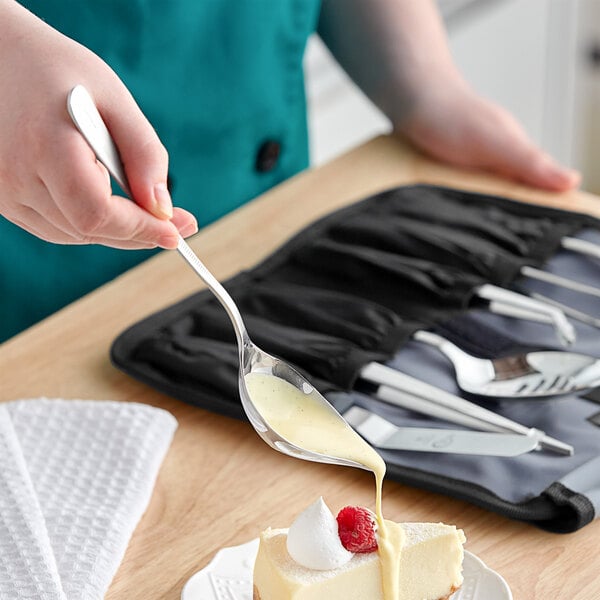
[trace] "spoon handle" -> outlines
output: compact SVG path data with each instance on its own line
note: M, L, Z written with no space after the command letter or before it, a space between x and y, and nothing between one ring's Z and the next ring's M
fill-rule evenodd
M413 339L439 349L443 354L448 354L448 351L452 351L455 349L459 351L461 355L469 355L447 339L433 332L425 330L417 330L412 335Z
M67 99L67 109L72 120L82 135L94 152L99 162L103 164L115 180L127 195L132 198L125 171L116 146L91 96L85 87L77 85L70 92Z
M95 154L97 158L106 168L126 194L132 198L125 171L117 149L103 120L92 98L86 88L81 85L77 85L70 91L67 101L67 108L72 120ZM209 288L225 309L234 327L240 352L249 342L249 337L239 309L227 291L196 255L180 234L179 236L177 250Z
M438 349L443 354L448 358L453 365L459 381L463 372L475 371L484 369L493 377L493 367L489 360L476 357L466 352L461 348L449 340L433 332L424 330L417 330L412 336L414 340Z
M235 302L228 292L197 256L192 249L181 236L179 236L177 249L180 254L208 287L226 311L231 321L236 335L240 357L244 348L251 343L240 312Z

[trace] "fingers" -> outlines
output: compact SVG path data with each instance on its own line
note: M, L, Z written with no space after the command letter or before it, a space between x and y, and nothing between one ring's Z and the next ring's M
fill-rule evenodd
M125 249L148 249L155 248L157 244L152 244L127 240L113 240L106 238L101 238L92 241L74 237L49 223L44 214L39 213L34 209L25 206L22 212L22 218L9 218L12 222L33 235L45 241L57 244L81 245L91 243L95 243L107 246Z
M459 86L442 97L436 96L428 102L424 102L407 121L401 124L400 129L415 145L439 160L462 167L483 169L549 191L565 191L576 187L581 179L577 172L560 165L533 143L516 119L504 109L478 96L469 89Z
M179 231L180 235L184 237L184 238L194 234L198 231L198 225L195 217L190 213L180 208L173 208L173 217L171 221Z
M13 201L9 219L43 239L57 243L88 244L94 243L123 248L176 248L180 235L187 236L197 232L197 222L191 214L181 209L174 210L166 186L168 158L153 129L145 119L123 86L117 86L116 96L125 95L120 108L108 120L116 132L116 143L125 162L130 190L138 202L112 195L109 175L104 167L97 161L91 148L71 123L57 127L53 133L53 145L61 149L61 153L45 153L44 159L35 163L36 173L30 173L27 190L17 202Z
M579 172L563 167L548 155L536 147L528 144L514 147L514 158L507 171L508 175L529 185L550 191L562 192L572 189L579 185L581 178Z
M112 97L100 100L98 107L119 150L133 198L137 204L158 218L163 219L170 219L173 215L172 201L167 187L168 159L167 151L161 143L155 131L126 89L121 86L115 89Z
M532 186L551 191L565 191L571 189L579 184L581 178L577 172L560 165L552 158L533 143L519 123L509 113L497 107L488 105L484 110L487 122L485 127L480 127L478 132L473 132L474 139L478 141L478 153L484 165L491 170L520 181Z
M40 176L59 213L64 216L65 223L72 233L75 243L100 243L121 247L131 247L132 243L146 247L159 246L165 248L173 248L177 247L178 233L177 227L169 221L157 218L130 200L112 195L104 170L98 167L93 153L81 136L74 130L63 143L64 154L40 167ZM189 218L179 216L181 224L191 229Z
M184 212L174 212L167 186L168 157L156 134L119 78L102 60L90 51L48 27L24 10L13 18L8 31L18 34L8 38L2 46L7 56L0 69L3 86L11 91L0 107L0 178L0 209L2 215L43 239L59 243L97 243L124 248L154 247L175 248L179 237L178 226L184 236L193 233L197 226L192 216ZM98 165L93 153L68 117L64 95L74 82L80 82L88 87L121 153L134 201L112 196L106 170ZM31 95L32 86L40 92Z

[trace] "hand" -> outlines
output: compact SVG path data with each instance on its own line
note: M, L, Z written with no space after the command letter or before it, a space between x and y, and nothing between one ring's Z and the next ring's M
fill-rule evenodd
M558 165L531 142L519 124L506 111L476 95L467 85L454 64L448 45L444 25L434 0L344 0L323 0L318 30L330 50L358 85L391 120L395 129L405 135L419 148L438 159L458 166L484 169L545 189L559 191L570 189L579 183L579 174Z
M9 220L42 239L61 244L99 244L121 248L176 248L179 233L185 237L197 231L196 219L183 209L173 209L166 185L168 157L155 132L119 78L101 59L87 49L48 26L15 2L2 1L0 7L0 89L4 90L0 111L0 213ZM78 83L85 85L93 97L120 152L135 202L112 195L108 173L96 160L92 151L72 123L66 109L67 93Z
M399 125L397 129L411 140L414 145L437 159L462 167L483 169L533 186L552 191L566 191L578 185L580 181L579 174L558 164L531 141L517 121L506 110L478 96L461 81L447 85L441 84L414 104L413 109Z

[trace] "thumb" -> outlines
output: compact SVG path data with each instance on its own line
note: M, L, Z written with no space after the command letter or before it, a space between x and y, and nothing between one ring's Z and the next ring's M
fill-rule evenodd
M128 92L115 103L109 102L99 108L118 150L123 163L133 200L141 207L160 219L167 220L172 218L173 214L172 200L167 186L168 162L168 153L160 141L154 129Z

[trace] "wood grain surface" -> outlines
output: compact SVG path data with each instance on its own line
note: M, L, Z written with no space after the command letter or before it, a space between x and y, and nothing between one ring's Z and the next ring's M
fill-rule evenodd
M267 526L283 527L320 494L334 510L348 504L374 505L374 484L367 472L288 459L266 446L246 423L211 414L165 396L129 378L109 364L110 343L123 329L144 317L204 287L176 252L164 252L0 346L0 400L45 397L104 399L143 402L172 411L180 426L161 470L151 503L133 536L123 562L106 597L110 600L177 600L187 579L211 560L217 549L249 541ZM580 191L559 195L536 191L486 175L455 170L427 160L393 137L380 137L319 169L301 174L200 232L190 243L217 277L224 279L257 262L312 220L362 197L394 185L423 182L447 185L600 215L600 199ZM507 579L517 600L596 600L600 598L600 523L596 521L573 535L555 535L493 514L457 500L387 482L384 489L384 510L387 517L399 521L444 521L465 529L468 548Z

